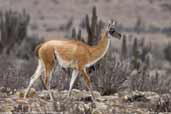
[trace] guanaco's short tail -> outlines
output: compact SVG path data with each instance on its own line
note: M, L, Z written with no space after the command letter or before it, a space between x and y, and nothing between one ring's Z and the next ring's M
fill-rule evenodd
M40 44L36 46L35 50L35 54L38 58L39 56L39 50L42 45L43 44Z

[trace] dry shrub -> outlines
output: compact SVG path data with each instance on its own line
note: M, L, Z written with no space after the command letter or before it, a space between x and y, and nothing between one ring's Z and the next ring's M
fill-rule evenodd
M163 11L171 11L171 4L165 3L164 3L160 5Z
M0 45L0 86L2 86L19 89L20 88L26 87L27 84L36 66L36 63L34 54L34 50L37 44L41 43L43 40L36 37L28 37L27 34L27 28L29 23L30 17L23 9L23 12L18 12L10 10L6 10L8 11L0 12L0 38L1 36Z
M160 113L158 112L171 112L171 95L169 94L163 94L159 97L161 98L158 98L154 103L146 104L148 105L148 109L151 111L156 112Z
M122 88L122 84L124 83L127 78L127 77L129 74L129 63L125 61L121 61L119 56L118 53L114 52L114 51L112 48L107 54L98 64L95 71L91 73L92 82L94 85L95 89L99 91L102 95L109 95L116 92Z
M170 75L169 77L170 72L166 72L165 70L153 69L147 69L143 68L138 70L133 70L127 81L129 82L128 84L128 88L130 88L132 90L149 91L153 91L159 93L168 93L170 90L171 84L171 80Z
M166 45L163 51L166 61L167 59L169 63L170 61L171 63L171 44L168 43L167 46Z
M33 70L35 67L35 62L32 58L32 60L28 62L21 60L18 59L14 56L1 55L0 58L0 67L1 65L0 72L0 86L3 86L11 88L18 88L16 89L22 88L26 86L26 83L29 77L33 71Z
M17 58L21 59L28 60L29 63L31 59L32 60L35 56L35 52L34 54L36 46L41 43L44 42L44 39L41 39L36 36L30 36L26 38L25 38L19 46L16 46L14 50L16 50L12 53L16 56L17 56Z
M61 68L58 64L55 69L55 73L54 71L51 82L51 88L54 89L63 90L67 89L68 91L70 79L72 74L71 75L71 70L67 69L65 69Z

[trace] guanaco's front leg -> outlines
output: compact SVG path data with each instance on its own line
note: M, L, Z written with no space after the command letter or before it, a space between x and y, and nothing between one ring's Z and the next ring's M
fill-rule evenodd
M87 87L89 90L91 94L93 102L97 101L95 100L95 96L94 96L92 87L90 78L89 77L87 73L85 68L81 70L82 75Z
M72 88L75 81L78 76L79 72L78 70L74 69L72 73L72 77L71 78L69 90L68 94L68 98L71 94Z

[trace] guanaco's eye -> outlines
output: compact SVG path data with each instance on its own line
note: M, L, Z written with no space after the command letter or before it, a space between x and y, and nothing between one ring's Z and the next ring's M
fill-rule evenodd
M115 29L114 28L110 28L109 33L112 35L115 31Z

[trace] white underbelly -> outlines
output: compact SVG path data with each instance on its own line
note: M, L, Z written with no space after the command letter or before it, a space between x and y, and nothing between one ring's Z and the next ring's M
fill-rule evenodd
M66 61L61 59L59 60L58 58L58 61L59 65L65 68L68 68L72 66L72 61Z
M68 68L72 68L76 66L74 61L73 60L67 61L69 60L64 60L59 54L56 50L55 53L55 54L57 58L58 63L61 67Z

